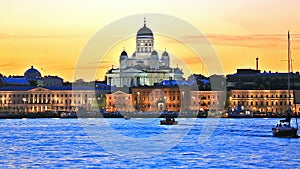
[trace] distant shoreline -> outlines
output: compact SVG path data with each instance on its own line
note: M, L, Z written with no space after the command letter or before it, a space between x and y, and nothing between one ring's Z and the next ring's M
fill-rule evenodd
M124 118L128 117L133 118L164 118L168 116L168 117L181 118L229 118L227 119L234 118L285 118L285 116L256 116L252 117L248 116L233 116L229 117L225 116L195 116L189 115L191 116L181 115L157 115L158 116L152 115L135 115L125 116L121 114L112 114L100 115L102 114L96 115L73 115L67 116L53 115L38 113L34 113L36 114L28 114L24 115L16 114L2 115L1 114L0 119L21 119L26 118L30 119L43 118L59 118L63 119L86 118Z

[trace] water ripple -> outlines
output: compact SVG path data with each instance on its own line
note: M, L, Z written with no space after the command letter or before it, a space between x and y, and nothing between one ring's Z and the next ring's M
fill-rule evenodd
M114 168L220 168L297 168L300 161L300 139L285 139L272 137L271 128L279 119L221 119L212 136L205 142L200 142L202 130L210 124L205 123L206 119L197 119L195 123L190 122L189 119L178 119L180 125L174 126L159 126L159 119L147 119L147 122L140 119L133 120L115 119L109 119L112 128L122 135L135 138L148 138L159 135L173 127L174 131L170 133L173 137L177 137L177 133L192 128L172 149L153 152L151 156L139 156L129 153L124 156L119 156L114 153L102 148L101 145L94 141L93 136L89 136L81 126L77 119L14 119L12 120L0 120L0 164L1 168ZM156 146L165 144L158 137L152 140L151 146ZM138 148L140 146L133 142L126 145ZM88 124L94 125L92 119L86 119ZM99 123L105 119L96 119ZM112 135L110 139L119 139ZM96 132L105 133L103 129ZM147 154L147 151L141 151L141 153ZM121 144L123 140L119 140Z

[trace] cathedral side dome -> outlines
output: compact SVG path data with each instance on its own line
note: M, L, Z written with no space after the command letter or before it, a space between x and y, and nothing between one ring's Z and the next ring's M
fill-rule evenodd
M121 54L121 56L128 56L126 51L124 49Z
M120 56L120 60L124 60L128 59L128 56L126 51L125 50L123 51L122 52Z
M32 67L34 66L31 66L31 68L27 70L24 74L25 78L30 79L36 79L41 78L41 73L36 69Z
M150 60L158 60L159 59L158 54L155 50L153 51L152 51L150 56Z
M158 55L158 54L154 49L151 53L151 55Z
M169 55L165 50L162 55L162 60L169 60Z

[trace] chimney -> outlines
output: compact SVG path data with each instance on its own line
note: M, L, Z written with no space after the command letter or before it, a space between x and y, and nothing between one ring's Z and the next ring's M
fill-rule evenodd
M257 56L256 61L256 70L258 70L258 62L259 58Z

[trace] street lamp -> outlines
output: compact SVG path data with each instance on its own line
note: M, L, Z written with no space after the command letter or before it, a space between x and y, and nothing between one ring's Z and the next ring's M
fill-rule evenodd
M192 103L192 108L195 109L195 96L192 96L193 104Z
M136 104L138 105L136 105L138 112L139 110L139 102L140 92L137 92L137 96L138 95L136 100Z
M58 110L58 98L56 96L55 101L55 107L54 105L55 109L56 113Z
M164 103L165 101L164 106L164 110L167 110L167 105L166 100L167 102L167 98L168 97L164 96Z
M1 105L1 106L4 111L4 98L0 99L2 100Z
M22 98L23 102L23 105L24 113L26 109L25 108L26 98Z
M181 106L183 110L185 109L184 100L184 93L186 92L182 91L182 97L181 102L182 106Z

